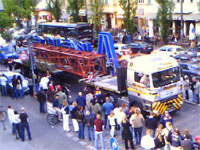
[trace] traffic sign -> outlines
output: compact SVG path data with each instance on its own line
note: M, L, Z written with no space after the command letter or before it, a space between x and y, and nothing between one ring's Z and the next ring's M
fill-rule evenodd
M111 142L109 142L110 144L110 150L118 150L118 144L116 140L112 137L111 137L109 141Z
M28 57L28 56L25 51L22 51L20 55L19 56L19 57L22 61L26 61Z

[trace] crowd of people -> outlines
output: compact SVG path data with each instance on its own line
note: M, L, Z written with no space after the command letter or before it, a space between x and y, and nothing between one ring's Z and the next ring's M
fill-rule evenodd
M148 113L145 112L138 107L133 106L129 108L123 103L111 103L109 97L105 96L98 87L93 91L89 91L86 93L78 92L77 97L72 98L69 93L71 91L66 87L61 87L61 85L55 85L51 79L51 75L47 72L47 74L39 79L35 75L35 85L34 89L39 105L39 109L40 113L46 113L49 108L45 108L46 105L51 106L57 115L59 121L63 121L63 128L64 132L69 132L72 130L69 125L70 121L72 122L73 130L77 135L80 140L87 138L90 141L94 141L94 146L97 150L99 148L98 141L100 140L102 149L105 149L104 136L104 131L109 131L111 137L117 137L124 141L124 149L134 149L141 148L147 150L193 150L195 146L200 142L200 138L198 137L193 138L186 128L182 133L174 126L172 117L167 110L162 116L158 116L152 112ZM12 133L14 134L23 141L25 140L24 132L26 127L29 140L31 140L31 135L28 122L28 116L25 112L23 107L20 114L10 106L8 108L8 115L12 128ZM12 91L13 98L17 98L17 84L21 84L20 78L13 76L12 83L16 89ZM188 81L185 75L185 81L184 87L186 99L190 95L188 94L187 82L195 87L199 82L199 81L194 84ZM198 94L194 91L194 95ZM144 137L142 133L146 133Z
M175 150L179 149L187 150L194 149L194 142L192 137L187 129L181 134L177 127L173 127L173 120L171 116L167 110L162 116L158 116L152 112L148 114L144 113L140 108L133 106L129 108L122 102L120 106L117 102L116 104L111 103L109 97L103 95L101 91L98 87L93 91L89 91L85 94L78 92L77 97L73 99L69 94L69 89L63 88L59 85L54 85L48 75L41 78L39 85L40 89L37 94L37 98L40 103L40 113L46 113L44 106L45 101L52 104L52 108L54 109L57 114L59 120L63 122L63 130L66 132L70 132L71 130L69 126L70 118L72 121L73 127L73 131L77 133L80 140L86 137L89 141L94 140L94 144L96 149L98 149L98 141L100 138L101 144L101 148L105 150L104 137L104 131L109 129L110 133L110 137L114 137L118 136L115 130L119 130L120 135L119 135L122 140L124 140L125 145L125 149L135 149L139 147L143 149L149 150L154 149L166 150L170 149ZM146 135L142 136L144 131L145 129ZM86 129L87 136L85 136L85 131Z

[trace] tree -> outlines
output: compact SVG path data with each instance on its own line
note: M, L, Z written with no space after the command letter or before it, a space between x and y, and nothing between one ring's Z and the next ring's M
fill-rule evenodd
M123 22L127 33L133 33L133 32L135 28L134 19L136 14L137 6L137 0L119 0L119 4L123 11L124 11L123 18Z
M48 0L47 7L47 8L50 12L52 16L56 19L56 22L60 22L59 21L61 17L61 0Z
M7 29L7 28L12 27L12 18L11 18L7 15L8 14L4 12L0 12L0 25L1 29L0 27L0 33L1 33Z
M157 2L159 6L156 18L157 23L160 29L161 37L164 43L166 44L169 41L167 40L168 38L170 28L170 24L172 20L172 13L175 7L173 6L175 6L173 0L156 0L156 2Z
M82 0L68 0L68 4L67 11L72 17L72 21L74 22L78 22L79 20L79 12L83 5L84 5L84 1Z
M104 2L103 0L90 0L90 10L92 14L91 19L97 34L98 34L99 30L98 26L101 24L101 20L103 16L103 12Z

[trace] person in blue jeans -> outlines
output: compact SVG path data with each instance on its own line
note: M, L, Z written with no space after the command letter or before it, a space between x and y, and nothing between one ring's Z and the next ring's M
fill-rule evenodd
M17 93L20 97L22 100L24 97L23 86L21 76L18 76L17 79Z
M93 117L90 113L89 111L86 111L85 119L84 123L85 121L86 132L87 130L88 139L89 141L94 140L94 121Z
M78 106L78 110L75 115L76 115L76 120L77 118L79 128L78 135L79 139L84 139L84 115L82 106Z
M109 101L109 97L107 97L105 98L106 102L103 104L102 109L104 111L105 115L104 116L104 120L105 128L106 128L108 117L108 116L110 113L114 108L113 104L110 102Z
M95 121L94 119L94 123L95 137L95 143L94 141L95 146L95 150L99 149L98 148L98 141L100 137L101 145L101 149L104 150L105 150L104 137L103 133L104 127L104 123L101 119L101 118L100 114L97 114L96 117Z
M3 96L7 96L7 81L8 81L4 74L1 76L0 75L0 80L1 94Z
M21 110L21 112L19 116L20 120L21 120L20 125L20 136L22 141L25 141L25 134L24 136L25 129L25 127L28 135L29 140L32 140L31 135L31 134L28 121L27 118L28 120L28 116L25 112L24 107L22 107Z

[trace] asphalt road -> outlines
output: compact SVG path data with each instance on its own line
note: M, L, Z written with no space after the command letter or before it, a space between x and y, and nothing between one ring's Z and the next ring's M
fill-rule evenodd
M19 111L22 106L24 107L29 116L31 135L32 133L32 141L27 140L27 133L26 136L26 142L21 142L20 140L16 140L15 137L11 133L11 127L7 120L6 125L7 129L4 131L1 122L0 125L0 150L88 150L93 149L94 143L89 141L86 139L79 141L77 134L72 132L72 131L68 133L64 133L62 129L62 123L57 124L53 129L47 123L46 119L46 115L39 113L39 105L37 101L31 97L27 95L24 99L13 100L9 97L0 97L0 106L4 106L4 109L7 110L7 106L11 104L15 110ZM174 121L174 126L179 128L181 132L184 128L188 128L190 133L194 136L196 135L200 135L200 107L189 104L183 104L181 110L176 113L173 117ZM82 89L82 86L76 82L73 81L73 79L70 79L71 88L70 86L72 98L75 99L78 91ZM116 138L120 148L120 150L124 150L124 145L123 141L119 138L119 133L117 130L116 134L117 134ZM109 149L109 131L107 128L105 132L105 137L106 149ZM73 130L72 126L69 127Z

